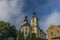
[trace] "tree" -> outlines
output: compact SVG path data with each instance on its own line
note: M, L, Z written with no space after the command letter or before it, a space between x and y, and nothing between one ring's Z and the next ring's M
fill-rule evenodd
M36 40L46 40L46 39L38 37L37 36Z
M43 40L39 37L37 37L36 40Z
M31 40L31 35L29 33L26 39L27 40Z
M17 34L16 40L21 40L21 32L19 30Z
M22 34L20 30L19 31L17 34L16 40L25 40L24 37L23 31Z
M23 32L21 34L21 40L25 40Z
M32 33L32 35L31 40L36 40L36 36L35 33Z
M17 31L14 25L11 25L10 23L2 21L0 21L0 40L6 39L10 37L14 37L15 39Z

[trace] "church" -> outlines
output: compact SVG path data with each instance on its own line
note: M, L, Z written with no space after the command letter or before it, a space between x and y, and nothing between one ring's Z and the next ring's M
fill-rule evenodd
M33 12L33 15L29 24L28 20L26 15L22 23L21 27L20 31L21 29L21 32L23 32L25 40L26 38L27 37L29 33L35 33L36 37L40 37L41 38L46 39L46 34L39 26L39 20L36 14L36 12Z

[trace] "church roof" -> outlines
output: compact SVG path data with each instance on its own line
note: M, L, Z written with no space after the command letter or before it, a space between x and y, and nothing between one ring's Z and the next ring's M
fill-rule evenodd
M50 25L50 26L47 30L46 32L48 32L48 30L53 28L60 27L60 25Z

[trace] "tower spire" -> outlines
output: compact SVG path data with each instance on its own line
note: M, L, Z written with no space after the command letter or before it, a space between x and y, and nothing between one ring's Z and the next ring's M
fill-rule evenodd
M36 16L36 12L34 10L33 15Z
M27 24L28 24L28 20L26 15L22 24L22 25Z
M26 15L24 21L27 21L27 17Z

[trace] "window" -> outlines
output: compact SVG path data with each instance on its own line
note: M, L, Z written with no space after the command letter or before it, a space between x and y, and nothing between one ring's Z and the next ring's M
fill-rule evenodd
M25 35L27 35L27 26L25 29Z
M34 32L34 29L33 30Z
M33 18L33 22L34 24L34 20Z
M27 35L27 31L26 30L25 35Z
M60 33L58 29L57 31L59 33Z
M52 37L53 36L53 32L51 32Z
M26 30L27 32L27 27Z

